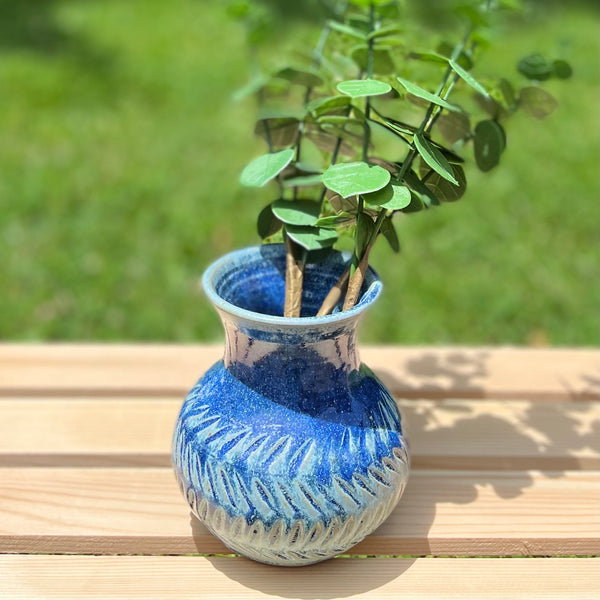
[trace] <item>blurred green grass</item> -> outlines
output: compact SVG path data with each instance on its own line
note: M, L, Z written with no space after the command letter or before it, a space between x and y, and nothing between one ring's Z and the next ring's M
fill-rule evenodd
M200 274L213 259L232 248L258 243L254 227L256 212L271 198L240 188L236 180L245 163L263 149L252 135L255 107L251 101L231 102L232 92L246 82L248 68L243 29L226 16L222 3L205 1L29 0L19 3L0 1L0 198L0 338L12 340L125 340L211 341L221 336L221 324L197 287ZM382 244L374 250L372 263L384 278L385 293L361 330L365 343L597 345L599 328L598 249L598 8L586 3L551 3L538 12L535 25L517 24L504 34L502 54L488 57L487 68L501 75L512 70L519 57L542 48L548 55L567 58L575 68L572 80L547 85L562 105L547 123L516 116L509 125L509 145L499 169L485 176L471 171L467 196L455 205L398 219L403 253L396 257Z

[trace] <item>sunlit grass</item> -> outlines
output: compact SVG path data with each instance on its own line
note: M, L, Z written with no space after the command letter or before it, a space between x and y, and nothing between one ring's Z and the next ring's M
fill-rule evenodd
M4 34L0 47L0 247L3 259L0 271L0 336L9 339L61 339L212 340L221 335L218 320L198 290L198 278L209 262L227 250L257 242L253 220L267 197L240 188L236 180L244 164L263 149L252 134L255 109L251 101L232 103L231 92L246 81L246 52L241 28L225 16L221 3L188 1L61 1L0 4L0 11L12 11L12 31ZM598 340L598 48L596 11L555 4L534 28L515 27L506 33L503 53L488 64L504 74L520 56L541 48L568 59L574 65L574 78L550 86L562 107L545 123L518 117L509 125L509 145L499 170L483 176L471 171L468 194L460 203L398 220L403 253L395 258L384 245L375 250L372 261L385 280L385 293L363 328L364 341L384 343L494 343L596 345Z

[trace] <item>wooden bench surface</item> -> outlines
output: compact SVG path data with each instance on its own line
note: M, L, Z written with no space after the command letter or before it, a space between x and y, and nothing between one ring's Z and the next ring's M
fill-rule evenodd
M185 393L208 367L221 357L222 347L202 345L0 344L0 598L208 598L405 598L596 599L600 595L599 484L600 456L599 351L578 349L363 347L361 358L374 369L397 398L407 424L413 456L413 468L405 495L388 521L345 556L303 568L271 567L233 556L192 517L177 488L169 463L173 425Z

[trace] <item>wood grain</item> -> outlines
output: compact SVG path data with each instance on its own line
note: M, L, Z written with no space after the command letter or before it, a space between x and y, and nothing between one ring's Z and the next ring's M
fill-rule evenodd
M590 599L599 597L598 559L586 558L598 554L600 452L599 351L571 349L363 347L362 356L398 397L412 445L413 469L404 498L387 521L351 551L360 555L377 555L377 559L342 558L299 569L272 568L235 557L183 556L187 554L227 553L227 549L191 516L175 484L169 457L173 424L185 393L205 370L221 356L222 343L211 346L58 344L0 344L0 598L114 598L151 600L155 598L277 598L546 599ZM434 558L385 558L381 555L426 556ZM467 556L512 557L506 558L471 558Z
M362 346L361 357L382 379L394 394L407 398L487 398L553 400L584 400L597 399L600 393L598 370L600 352L595 349L454 348L412 347L376 347ZM183 396L200 376L222 356L223 345L189 345L81 344L0 344L0 395L80 395Z
M0 556L0 596L17 600L60 599L172 600L319 599L345 598L374 600L408 598L412 600L521 600L528 598L539 600L593 600L599 595L599 559L442 559L339 559L301 568L279 568L253 563L245 559L155 556L109 557L99 556L9 556Z
M451 555L588 555L597 552L597 533L600 526L598 473L575 472L417 471L413 472L403 499L387 521L374 533L351 551L358 554ZM176 485L171 469L102 469L48 468L12 469L0 469L0 552L163 554L220 553L227 551L190 513Z
M600 469L600 405L592 402L479 401L475 400L404 400L399 402L411 443L414 468L485 469ZM175 421L181 405L181 399L155 398L149 400L124 397L96 398L36 398L0 397L0 466L169 466L171 439Z

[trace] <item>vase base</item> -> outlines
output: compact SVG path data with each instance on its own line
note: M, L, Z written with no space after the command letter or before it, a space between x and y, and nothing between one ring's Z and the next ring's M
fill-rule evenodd
M199 495L185 480L180 471L176 468L176 476L181 492L187 499L193 513L206 528L233 552L262 563L280 566L305 566L323 561L348 551L383 523L398 502L403 492L407 476L407 457L404 451L398 450L394 453L396 462L393 466L389 460L384 477L389 480L380 480L390 493L384 494L376 504L345 518L335 517L328 523L318 520L308 523L298 520L289 525L282 518L268 528L258 519L248 522L243 516L232 517L222 508L210 503L206 498L199 499Z

